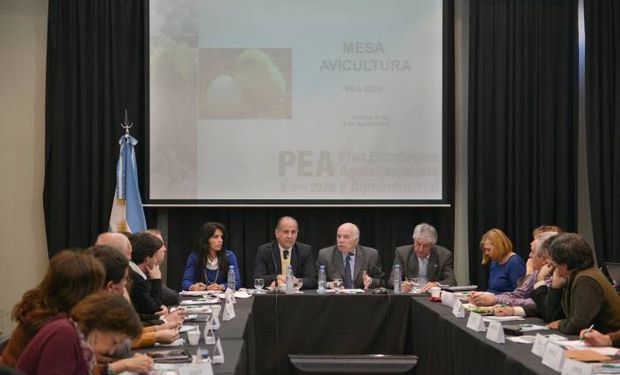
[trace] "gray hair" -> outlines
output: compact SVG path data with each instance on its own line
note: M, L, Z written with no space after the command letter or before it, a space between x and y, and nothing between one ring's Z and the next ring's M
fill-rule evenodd
M414 240L420 240L421 242L430 243L434 246L437 242L437 238L438 238L436 229L432 226L426 223L419 223L414 229L412 237Z
M558 234L557 232L549 231L545 232L543 232L539 234L537 238L538 242L535 251L536 256L540 257L545 256L547 252L551 241L546 241L550 238Z

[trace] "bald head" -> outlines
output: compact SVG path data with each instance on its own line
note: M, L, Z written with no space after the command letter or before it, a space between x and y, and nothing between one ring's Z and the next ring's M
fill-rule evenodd
M131 259L132 249L131 244L128 238L124 235L120 233L108 232L100 234L97 238L95 245L104 245L116 248L123 253L123 255L129 259Z
M338 227L337 234L337 247L340 252L346 253L353 252L357 245L359 241L360 234L359 230L357 226L351 223L344 223Z

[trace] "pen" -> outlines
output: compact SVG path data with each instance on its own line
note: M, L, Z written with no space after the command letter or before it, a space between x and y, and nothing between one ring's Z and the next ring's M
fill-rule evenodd
M583 338L585 338L585 335L591 332L594 326L594 324L593 324L583 333L582 338L583 341Z

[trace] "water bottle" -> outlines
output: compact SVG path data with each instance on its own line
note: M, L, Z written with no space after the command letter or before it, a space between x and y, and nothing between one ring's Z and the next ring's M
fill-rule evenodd
M294 292L293 283L294 276L293 272L292 265L289 265L286 277L286 282L285 291L287 294L291 294Z
M394 266L393 279L393 289L394 293L400 293L401 291L401 273L400 266L397 262Z
M319 273L318 278L318 294L324 294L326 290L326 280L325 267L324 265L320 265Z
M234 266L230 264L227 276L227 280L228 288L229 288L233 291L237 290L236 289L236 280Z

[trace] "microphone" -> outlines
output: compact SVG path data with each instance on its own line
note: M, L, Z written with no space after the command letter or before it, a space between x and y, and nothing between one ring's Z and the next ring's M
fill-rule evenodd
M283 253L283 257L286 261L288 259L289 251L290 250L284 250Z

